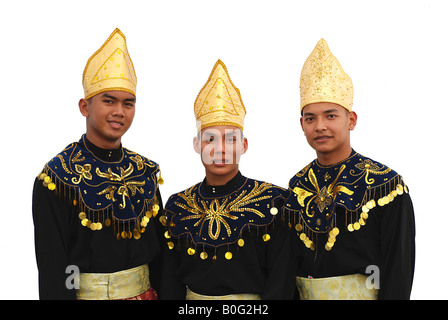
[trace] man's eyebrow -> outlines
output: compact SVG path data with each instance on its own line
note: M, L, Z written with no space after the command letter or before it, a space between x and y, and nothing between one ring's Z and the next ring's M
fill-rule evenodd
M204 131L202 134L202 136L215 136L215 134L211 132L207 131Z
M108 98L113 100L118 101L118 100L119 99L114 96L107 93L103 93L102 97L104 98ZM135 102L136 100L136 98L132 97L133 98L128 98L124 99L124 101L128 101Z
M306 112L302 115L305 117L306 116L312 116L315 114L310 112Z
M107 93L103 93L102 98L108 98L114 100L118 100L117 98Z
M225 136L234 136L239 132L237 130L233 130L229 132L227 132L226 131Z
M322 113L326 114L337 113L339 112L337 108L336 110L335 108L333 109L329 109L322 112ZM316 114L309 112L305 112L303 115L304 117L307 116L313 116Z

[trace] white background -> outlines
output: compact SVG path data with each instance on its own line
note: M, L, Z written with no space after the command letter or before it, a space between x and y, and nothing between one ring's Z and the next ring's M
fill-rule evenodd
M358 115L358 125L352 133L352 146L359 152L391 167L403 175L413 199L417 230L416 266L412 299L447 299L447 236L446 154L448 48L448 1L286 1L282 0L170 1L75 1L6 1L1 4L0 82L2 150L0 160L0 299L37 299L38 295L31 202L33 181L43 165L70 143L78 140L85 130L85 120L79 112L77 102L83 96L82 73L87 60L117 27L126 35L128 47L138 76L136 119L123 140L123 145L146 156L160 164L165 183L161 188L163 200L203 179L204 170L192 146L195 129L193 103L217 59L223 60L235 85L240 89L247 112L244 130L250 147L242 158L240 168L244 175L286 187L290 178L316 156L308 145L299 125L299 79L302 65L320 38L324 38L354 83L354 109Z

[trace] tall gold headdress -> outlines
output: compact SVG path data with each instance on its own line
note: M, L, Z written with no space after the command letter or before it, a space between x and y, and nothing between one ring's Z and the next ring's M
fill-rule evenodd
M350 111L352 110L353 100L353 86L351 78L345 72L337 59L331 52L325 40L321 39L305 62L301 72L300 85L300 112L308 104L320 102L330 102L338 104Z
M117 27L102 46L88 60L83 73L83 85L86 100L99 93L106 91L126 91L136 95L136 88L137 80L133 64L126 46L126 39L123 33Z
M232 82L230 78L226 67L222 61L218 60L215 64L208 80L199 93L195 101L194 106L197 128L198 132L207 127L219 125L230 125L238 127L243 131L244 119L246 112L239 90Z

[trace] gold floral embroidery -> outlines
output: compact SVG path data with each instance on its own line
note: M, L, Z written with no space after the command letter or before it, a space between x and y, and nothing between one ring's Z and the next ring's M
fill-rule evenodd
M343 192L349 195L354 193L346 187L341 185L336 186L337 181L343 171L345 170L346 166L342 165L337 176L333 182L327 187L320 188L316 177L312 168L308 171L308 178L315 189L311 193L301 188L295 187L292 191L298 195L297 200L301 206L305 206L305 199L310 196L314 196L306 203L306 213L309 217L313 217L315 213L309 211L309 207L313 200L317 204L318 208L321 213L324 211L325 207L332 204L338 192Z
M135 157L128 157L137 164L137 168L138 170L142 170L145 166L146 165L151 168L154 168L155 166L154 164L150 163L146 163L140 155L136 155Z
M72 178L72 182L76 184L78 184L81 182L82 178L84 178L88 180L92 180L92 174L90 173L91 167L91 165L89 164L82 165L75 164L75 169L79 176L77 181L75 177Z
M181 218L181 221L193 219L199 219L193 226L200 226L199 234L201 234L204 223L208 220L208 234L211 239L216 240L218 239L221 229L221 223L226 230L228 236L230 236L232 231L226 219L237 220L238 216L230 214L233 212L251 212L262 218L266 217L259 210L245 206L246 205L270 198L270 195L258 196L273 186L267 183L263 183L260 185L255 181L253 189L247 194L248 190L244 190L233 200L229 202L230 198L226 198L220 203L218 199L214 199L210 204L203 200L197 201L196 194L192 194L192 188L186 190L185 193L180 194L180 196L187 204L176 202L174 204L193 214Z
M390 172L392 170L389 168L387 168L383 171L381 171L381 168L376 164L369 159L365 159L367 160L364 160L360 163L355 164L355 167L360 170L361 170L361 174L365 173L365 182L369 185L373 184L376 180L373 178L369 179L368 177L370 172L374 174L385 174ZM354 170L350 170L350 174L355 175Z

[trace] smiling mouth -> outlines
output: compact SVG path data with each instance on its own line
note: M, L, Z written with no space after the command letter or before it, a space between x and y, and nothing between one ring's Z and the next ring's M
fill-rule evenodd
M318 142L324 142L330 139L332 137L328 136L318 136L320 137L316 137L314 140Z
M108 121L108 122L112 128L117 129L119 129L123 127L124 125L124 123L115 121Z

